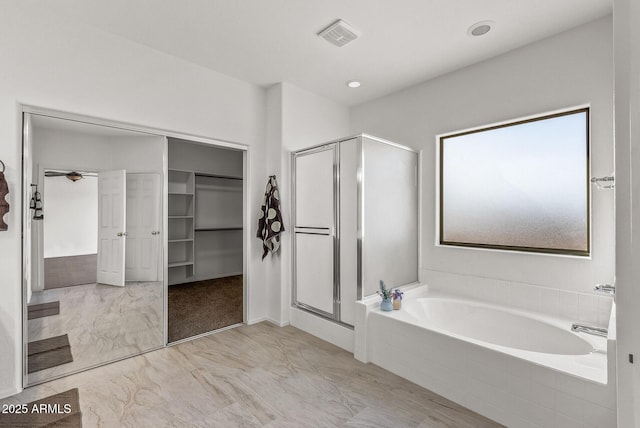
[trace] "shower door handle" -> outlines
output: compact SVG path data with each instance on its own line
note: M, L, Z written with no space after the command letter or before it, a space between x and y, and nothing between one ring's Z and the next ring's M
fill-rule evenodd
M332 228L324 227L294 227L294 233L309 234L314 235L333 236L333 232Z

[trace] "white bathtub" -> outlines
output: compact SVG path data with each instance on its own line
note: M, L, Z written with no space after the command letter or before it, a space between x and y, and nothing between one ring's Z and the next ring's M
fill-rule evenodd
M423 297L407 301L404 306L404 313L398 317L421 326L478 342L488 346L495 345L501 349L508 348L518 350L560 355L587 355L598 349L606 355L606 340L586 337L570 332L567 323L555 322L504 308L457 298Z
M572 321L534 312L509 308L450 295L429 293L429 287L423 285L407 291L400 311L383 312L376 301L359 302L355 332L356 338L356 358L376 364L484 415L508 426L579 426L590 427L615 426L615 392L614 357L606 355L614 350L614 342L605 338L571 331Z
M555 318L543 314L520 310L515 310L491 304L476 302L452 296L434 295L418 295L414 292L414 297L403 302L403 310L386 313L379 311L379 315L389 317L443 334L576 376L600 383L606 384L608 379L607 360L607 338L571 332L572 321Z

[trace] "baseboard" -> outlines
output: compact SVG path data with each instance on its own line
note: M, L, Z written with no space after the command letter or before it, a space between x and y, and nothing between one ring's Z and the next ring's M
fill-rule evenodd
M21 388L11 388L9 389L0 390L0 399L3 399L18 394L24 390Z
M256 323L264 322L268 322L276 326L280 327L284 327L290 325L290 323L288 322L280 322L273 319L265 316L265 317L258 318L248 321L247 320L247 325L258 324Z
M236 272L222 273L217 275L211 276L207 276L199 277L195 276L184 279L177 282L169 282L169 286L181 284L185 284L195 282L210 280L230 277L243 275L242 271Z
M251 320L247 320L246 323L247 325L251 325L266 321L269 321L268 317L259 317L261 318L256 318Z
M284 327L290 325L290 323L288 322L280 322L270 318L267 318L266 321L279 327Z

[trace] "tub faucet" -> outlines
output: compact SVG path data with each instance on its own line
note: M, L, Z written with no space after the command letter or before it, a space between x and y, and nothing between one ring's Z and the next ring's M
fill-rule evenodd
M615 286L610 284L598 284L594 287L594 291L596 291L613 295L615 295Z
M603 337L608 337L608 329L604 328L590 326L574 323L570 329L574 332L582 332Z

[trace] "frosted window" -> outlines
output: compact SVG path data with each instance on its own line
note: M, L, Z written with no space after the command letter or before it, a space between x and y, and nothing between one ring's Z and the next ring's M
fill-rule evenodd
M440 137L440 244L455 245L581 255L589 255L588 134L589 109L583 109L467 132Z

